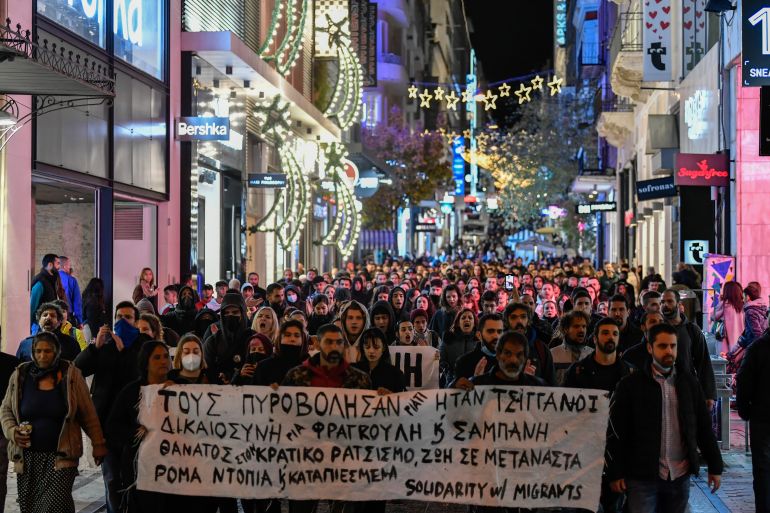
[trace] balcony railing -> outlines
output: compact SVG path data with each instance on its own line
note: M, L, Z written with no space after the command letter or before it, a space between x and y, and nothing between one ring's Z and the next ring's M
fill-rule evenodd
M620 52L641 52L643 48L642 33L643 13L639 12L620 13L610 44L610 67L613 66L617 57Z
M604 57L602 45L597 42L584 42L581 44L580 55L580 66L595 66L602 65Z

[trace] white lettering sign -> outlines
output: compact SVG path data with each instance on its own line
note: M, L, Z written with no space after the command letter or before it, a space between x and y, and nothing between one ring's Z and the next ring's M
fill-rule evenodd
M375 391L285 387L274 391L268 387L191 385L166 387L156 385L143 387L138 420L147 430L138 453L138 489L171 494L251 498L330 499L349 501L408 499L501 507L541 508L556 507L596 509L599 503L609 403L604 391L532 387L480 386L469 392L457 390L424 390L379 396Z
M143 42L143 34L142 25L143 21L142 14L143 0L114 0L113 9L113 31L115 35L120 34L121 38L137 46L142 46ZM67 0L68 7L76 7L75 3L79 4L85 16L90 19L96 18L99 24L103 23L104 15L104 0Z
M685 101L685 113L684 115L685 123L688 127L688 139L695 140L702 138L708 131L708 118L711 99L711 91L705 90L696 90L694 94Z

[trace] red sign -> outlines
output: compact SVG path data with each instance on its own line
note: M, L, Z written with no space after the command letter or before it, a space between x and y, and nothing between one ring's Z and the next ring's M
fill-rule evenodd
M675 184L678 186L703 186L726 187L729 183L729 158L727 154L692 154L680 153L676 155Z

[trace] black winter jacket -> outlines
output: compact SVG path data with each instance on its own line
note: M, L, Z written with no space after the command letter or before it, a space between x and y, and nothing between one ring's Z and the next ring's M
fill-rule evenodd
M766 423L770 423L770 380L770 335L770 331L766 331L763 335L752 343L748 348L743 358L738 372L736 376L737 387L736 394L736 404L740 417L745 420L753 420Z
M386 389L394 393L402 392L406 390L406 381L403 372L388 361L382 360L374 369L370 370L368 361L363 359L352 366L369 375L372 385L372 389L376 390L381 387Z
M621 380L617 385L610 407L610 422L608 428L606 464L609 481L621 479L654 480L659 474L659 466L662 428L662 388L652 375L651 366L645 366ZM711 425L711 416L707 408L704 395L698 382L690 372L682 371L678 366L675 379L679 410L679 422L689 464L689 473L697 475L699 470L699 447L708 465L709 474L722 474L723 462Z
M481 346L482 342L478 342L473 350L464 354L455 362L454 373L454 380L463 377L468 379L474 376L476 367L482 358L486 358L487 362L484 373L488 372L493 368L497 366L497 362L496 357L487 355L482 351Z

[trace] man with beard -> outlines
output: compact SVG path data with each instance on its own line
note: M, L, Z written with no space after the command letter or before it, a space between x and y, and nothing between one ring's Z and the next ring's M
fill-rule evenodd
M556 382L558 386L563 386L567 371L572 364L590 355L592 349L586 342L589 318L583 311L573 310L560 319L560 327L561 337L554 338L551 344L551 352L556 375Z
M248 274L247 280L250 285L252 285L254 292L253 299L260 299L265 300L267 295L266 290L258 286L260 279L259 274L255 272L252 272ZM310 278L307 280L312 281Z
M634 310L631 316L632 321L641 325L641 319L644 314L650 312L659 312L661 305L661 294L654 291L643 291L640 295L640 304Z
M629 310L627 300L625 296L620 294L616 294L609 299L608 316L615 320L620 328L620 338L617 351L621 356L628 349L641 342L643 335L642 331L631 322L629 322Z
M288 372L281 385L286 386L336 388L357 389L367 390L372 388L371 381L369 375L346 362L343 356L346 342L344 333L340 328L332 324L328 324L319 328L317 336L319 340L318 345L319 352ZM318 501L312 500L295 501L289 500L289 510L293 513L311 513L316 510Z
M92 376L91 393L94 405L103 429L116 397L127 384L140 378L140 372L138 358L144 343L150 339L147 335L141 334L135 325L140 313L131 301L122 301L115 306L114 329L106 325L101 327L95 337L95 341L79 354L74 363L80 370L85 378ZM102 470L106 494L107 512L119 512L120 498L118 489L120 485L119 473L122 467L119 454L108 453L102 464Z
M495 350L495 363L486 373L468 378L461 377L454 382L453 387L464 390L472 390L475 385L518 386L550 386L544 380L525 372L530 356L529 350L530 345L527 339L522 333L507 331L500 336L496 343ZM472 511L486 511L501 510L497 508L487 508L473 507Z
M400 286L395 286L390 291L388 300L393 310L395 322L406 320L409 320L409 313L406 304L406 294L404 289Z
M551 324L540 318L536 311L536 302L533 294L529 293L521 294L520 301L529 307L532 313L531 325L532 325L538 333L539 338L542 340L551 340L553 336L553 331L554 329Z
M680 310L680 298L677 290L668 289L662 294L661 311L667 322L676 329L678 344L678 360L683 371L688 371L697 378L701 385L702 392L706 399L709 411L713 408L716 398L716 388L715 379L707 346L703 333L698 326L684 317Z
M248 340L253 336L254 331L248 328L246 307L242 296L237 293L226 293L223 298L220 310L220 323L221 327L215 330L211 329L211 333L205 341L203 347L207 376L211 384L226 384L244 362L248 346Z
M639 343L629 348L621 355L623 360L630 364L634 369L639 369L648 363L649 355L646 346L646 341L650 329L654 326L666 322L662 313L658 312L645 313L642 317L641 328L643 334L642 339Z
M477 333L481 339L473 350L460 356L455 363L455 372L454 374L456 378L468 378L486 373L495 365L497 356L496 351L497 342L504 330L504 325L502 315L495 313L483 314L479 320L479 328Z
M188 286L182 286L177 297L179 298L176 308L172 311L159 317L163 326L171 329L181 336L192 331L196 331L196 317L199 311L196 309L195 294L192 288Z
M278 283L273 283L267 286L267 300L269 305L275 312L279 320L282 319L286 308L285 295L285 291L282 285Z
M631 365L618 358L617 351L620 335L620 330L616 321L611 318L604 318L598 322L593 336L595 345L595 349L592 354L572 365L567 372L564 387L604 390L612 394L620 380L632 372ZM603 476L600 502L604 513L618 513L622 511L623 495L613 492L605 475Z
M57 282L58 272L60 268L60 261L57 255L53 254L47 254L43 257L41 271L33 278L30 294L30 326L37 324L37 311L42 304L51 302L58 299L57 288Z
M540 337L537 331L531 324L532 311L525 303L513 302L507 305L503 314L504 329L518 332L525 336L529 344L527 364L524 369L526 373L537 377L543 380L551 386L555 385L555 376L552 356L547 344Z
M678 364L678 329L665 323L650 328L647 349L651 359L648 364L620 381L615 391L610 409L610 425L612 429L608 431L606 459L611 490L617 493L627 493L629 513L646 513L658 511L684 513L687 508L690 488L690 474L697 474L700 467L698 449L708 465L708 483L713 494L719 488L724 464L712 429L712 420L700 385L690 371L683 370Z
M497 298L498 294L490 290L487 290L482 294L480 303L482 315L492 314L497 312Z
M53 302L41 304L36 314L37 328L36 332L45 331L54 333L58 339L61 350L60 357L63 359L73 361L81 351L79 344L74 338L61 332L60 329L64 320L64 312L60 306ZM32 343L35 336L31 336L21 341L16 353L16 358L23 362L32 361Z
M434 309L439 309L443 290L443 281L439 278L435 278L430 281L429 296L434 305Z

